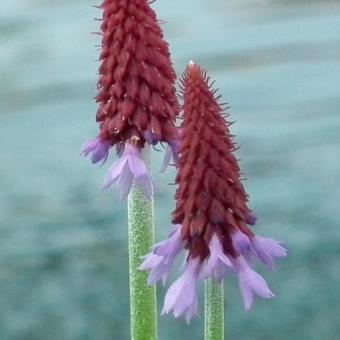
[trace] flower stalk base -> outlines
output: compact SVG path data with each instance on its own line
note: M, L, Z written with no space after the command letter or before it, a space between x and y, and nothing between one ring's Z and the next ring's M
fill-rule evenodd
M147 253L154 243L154 204L153 199L147 199L139 187L134 183L128 197L128 216L129 238L129 266L130 288L130 306L131 328L131 340L157 340L156 295L156 287L147 285L147 273L138 269L141 263L141 257ZM143 148L142 156L148 167L150 167L151 159L150 147Z
M221 283L213 279L209 279L205 281L205 290L204 288L205 296L205 333L204 340L224 340L224 291L223 282Z

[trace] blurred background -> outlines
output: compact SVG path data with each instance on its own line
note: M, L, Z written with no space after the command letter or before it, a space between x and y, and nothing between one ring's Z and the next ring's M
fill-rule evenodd
M171 48L175 68L180 74L191 58L208 69L231 107L231 119L238 122L231 128L241 148L238 152L242 169L248 176L246 188L251 196L251 205L259 217L256 233L285 241L290 257L281 261L275 273L259 268L278 297L271 301L258 300L252 312L244 313L236 280L226 282L227 308L227 330L231 339L253 340L286 339L340 339L340 241L339 218L340 184L340 1L314 0L209 0L159 0L152 5L160 17L167 22L163 27ZM99 37L89 32L98 31L100 11L92 6L97 2L74 0L1 0L0 9L0 325L1 340L129 340L126 202L119 202L115 189L103 194L100 189L107 167L95 168L78 154L83 141L97 134L94 97L96 86ZM154 167L157 186L156 203L156 240L164 238L169 228L169 215L173 208L173 186L168 186L175 174L173 168L163 177L158 171L163 154L154 152ZM183 321L160 317L160 340L202 338L203 312L188 328ZM163 301L164 289L159 287L159 305Z

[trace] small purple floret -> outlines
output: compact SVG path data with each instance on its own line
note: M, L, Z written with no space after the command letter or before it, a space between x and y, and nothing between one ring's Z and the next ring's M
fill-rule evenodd
M138 148L129 143L126 143L124 151L120 159L115 162L110 168L103 185L103 189L107 189L109 187L114 183L117 182L118 186L120 189L122 198L126 198L132 186L134 180L143 192L146 197L150 199L153 195L153 187L151 179L146 166L140 156L140 152Z
M277 257L279 258L287 256L287 250L281 246L279 242L273 239L260 237L255 235L252 239L252 245L255 252L258 258L266 265L271 269L275 268L274 267L274 258Z
M211 239L209 245L210 255L204 264L202 271L202 278L213 278L217 280L222 281L228 273L229 273L233 270L233 266L231 261L228 256L224 254L223 247L218 237L215 233Z
M148 130L147 129L144 133L144 137L147 142L152 145L156 145L159 141L159 136L158 138L155 134Z
M235 261L235 265L238 276L241 295L243 300L245 309L248 310L251 308L253 302L254 294L266 299L274 298L274 295L271 291L266 282L259 274L252 270L246 261L241 255Z
M108 142L103 140L98 137L97 138L91 139L84 143L81 149L81 155L87 156L87 155L91 154L91 162L94 164L100 162L101 160L103 165L104 164L108 158L108 154L110 146Z
M149 270L150 272L148 279L148 284L151 285L162 279L164 285L168 277L173 263L177 255L183 250L184 246L181 236L181 225L175 225L173 230L168 239L165 240L155 245L152 252L145 256L143 262L138 269L143 270Z
M232 234L232 240L233 246L237 253L244 255L250 255L252 251L252 247L251 242L248 236L242 232L238 230Z
M251 212L246 216L246 223L252 226L254 226L256 224L257 220L257 215L256 217L255 213Z
M172 313L176 318L184 315L188 324L193 316L198 314L198 304L197 287L199 274L201 267L200 259L196 258L197 259L189 259L186 265L184 273L171 285L167 292L165 297L164 306L162 311L162 315L170 313L172 310Z

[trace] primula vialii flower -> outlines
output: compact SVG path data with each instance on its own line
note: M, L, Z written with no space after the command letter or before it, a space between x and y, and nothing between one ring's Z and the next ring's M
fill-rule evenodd
M108 187L116 181L120 187L123 198L127 195L134 178L149 198L152 194L152 186L148 172L140 156L140 152L146 143L154 145L160 142L166 142L173 150L176 146L177 134L175 120L179 110L174 83L176 76L171 63L168 45L165 41L155 13L151 8L148 0L105 0L100 7L103 11L101 30L102 39L101 48L97 101L98 107L96 118L100 128L99 136L85 143L82 149L82 155L90 155L93 163L106 161L111 147L116 146L119 154L122 158L111 168L104 183L104 188Z
M152 284L161 279L165 280L177 255L183 250L188 250L184 274L170 286L165 298L163 313L172 312L176 318L182 315L189 321L197 312L197 287L199 279L213 278L222 281L230 272L237 275L244 305L247 310L252 306L254 294L267 299L274 296L263 278L250 267L251 259L258 259L270 268L274 268L274 258L287 256L287 252L277 241L257 236L248 226L256 223L256 217L247 205L248 197L240 179L240 169L233 153L236 149L229 128L230 124L225 121L223 108L219 103L206 72L192 62L188 67L182 79L183 93L183 120L181 128L177 178L176 207L171 219L175 226L169 238L154 247L153 251L145 257L140 269L150 271L149 283Z

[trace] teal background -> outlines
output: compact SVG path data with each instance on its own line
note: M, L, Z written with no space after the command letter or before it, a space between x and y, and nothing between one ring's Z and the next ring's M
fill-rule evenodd
M340 242L339 219L340 185L340 1L210 0L158 0L153 6L161 19L167 22L163 27L171 47L174 64L179 74L191 58L207 68L231 107L231 119L238 121L232 129L241 148L238 152L242 169L247 175L246 188L251 196L251 205L259 217L258 234L284 240L289 251L289 257L281 261L275 273L259 268L278 297L271 301L257 300L255 308L248 313L244 312L235 279L226 282L227 308L227 330L231 339L254 340L281 340L285 339L332 340L340 339ZM99 36L89 34L98 30L99 22L92 19L101 15L94 1L64 0L1 0L0 9L0 340L124 340L129 338L127 236L126 202L120 202L115 190L103 194L99 189L108 166L93 168L88 160L78 157L82 142L97 133L94 98L96 85ZM172 168L165 176L157 173L163 154L154 152L156 192L156 240L164 238L169 230L169 215L173 207L173 186L168 186L175 174ZM203 314L188 326L181 320L174 320L170 317L159 319L160 340L185 339L202 339ZM159 288L160 308L165 289Z

